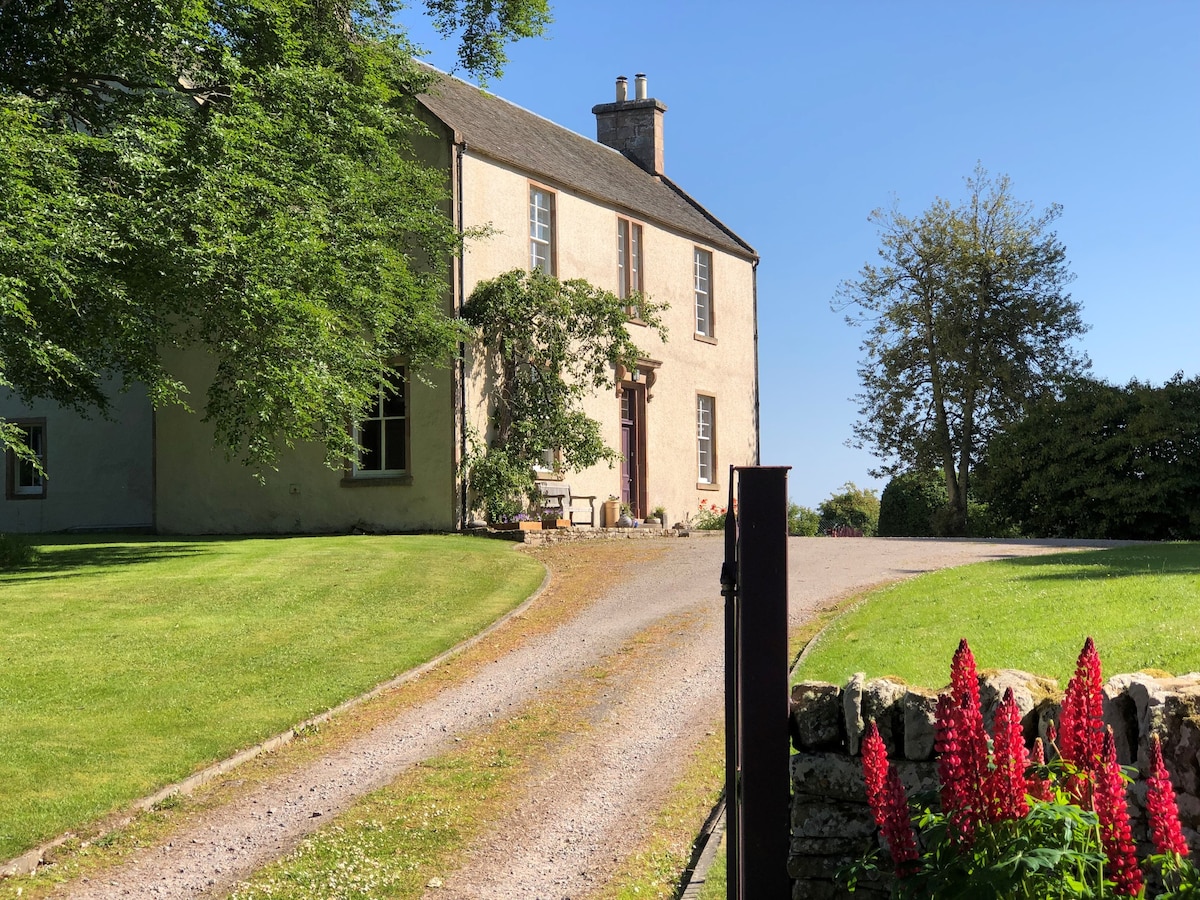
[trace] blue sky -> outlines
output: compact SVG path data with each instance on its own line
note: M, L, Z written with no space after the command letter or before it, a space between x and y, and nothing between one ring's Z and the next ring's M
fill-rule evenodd
M939 195L957 201L976 162L1012 178L1015 196L1038 206L1064 205L1056 227L1077 278L1071 288L1091 329L1081 341L1098 377L1121 383L1135 377L1159 383L1178 371L1199 375L1200 299L1195 270L1200 266L1200 2L1127 2L745 2L645 0L622 4L557 2L547 37L514 44L504 77L488 86L494 93L582 134L595 137L593 104L612 101L615 76L646 72L651 96L665 102L665 172L758 250L763 463L791 465L792 499L813 507L845 482L883 487L866 474L875 458L845 446L855 417L860 334L829 308L836 286L875 258L878 235L866 216L895 200L909 215L921 212ZM414 41L432 51L427 60L446 70L454 68L453 45L439 42L415 9L403 15Z

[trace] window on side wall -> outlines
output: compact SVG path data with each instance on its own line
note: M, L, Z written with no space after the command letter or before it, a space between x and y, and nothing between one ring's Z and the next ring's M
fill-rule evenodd
M643 290L642 274L643 270L642 259L642 225L623 218L618 218L617 240L618 244L618 297L626 301ZM629 315L634 318L640 318L640 311L627 303L626 308Z
M694 282L695 304L695 335L710 338L714 337L714 327L712 284L712 253L699 248L694 248Z
M715 399L712 395L698 394L696 423L698 472L697 481L699 485L716 485L715 428Z
M44 419L11 421L23 431L22 442L36 460L36 464L32 459L19 457L10 447L6 453L6 498L11 499L43 499L46 495L46 424Z
M354 476L363 478L406 475L409 471L409 435L407 411L407 383L405 367L393 367L381 386L366 413L355 428L355 439L359 447L352 469Z
M541 187L530 185L530 270L539 270L549 275L555 274L555 251L554 232L555 198L553 192Z

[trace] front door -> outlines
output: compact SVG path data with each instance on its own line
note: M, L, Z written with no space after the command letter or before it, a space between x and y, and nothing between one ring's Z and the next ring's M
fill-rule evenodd
M628 504L634 516L643 516L642 502L644 490L642 415L644 408L639 386L625 386L620 399L621 437L621 502Z

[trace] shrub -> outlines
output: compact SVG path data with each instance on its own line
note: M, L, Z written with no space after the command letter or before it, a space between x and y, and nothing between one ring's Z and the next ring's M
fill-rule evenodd
M815 510L793 503L789 503L787 512L788 522L788 534L794 536L816 536L820 529L820 515Z
M936 535L935 520L939 512L947 506L948 500L945 484L936 473L916 472L907 472L893 478L884 488L880 501L878 532L879 536L898 537L930 537Z
M718 507L715 503L711 503L705 499L701 499L698 511L691 520L691 528L698 530L720 530L725 527L726 519L726 507Z
M873 489L860 489L852 482L847 482L840 493L836 493L819 505L820 523L821 532L830 533L834 528L847 527L856 530L867 536L872 536L876 533L880 511L880 502L877 492Z
M29 538L23 535L0 533L0 570L14 569L32 563L36 558L37 552Z
M986 503L970 500L968 504L968 536L976 538L1013 538L1022 536L1020 529L1005 516L996 512Z

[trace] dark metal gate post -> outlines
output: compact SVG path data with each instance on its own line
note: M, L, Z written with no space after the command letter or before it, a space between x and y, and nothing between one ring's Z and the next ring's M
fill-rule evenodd
M727 598L726 615L727 752L728 896L732 900L785 900L791 894L786 862L790 843L789 812L789 761L787 653L787 467L748 467L736 469L737 487L736 521L727 530L727 558L722 580Z

